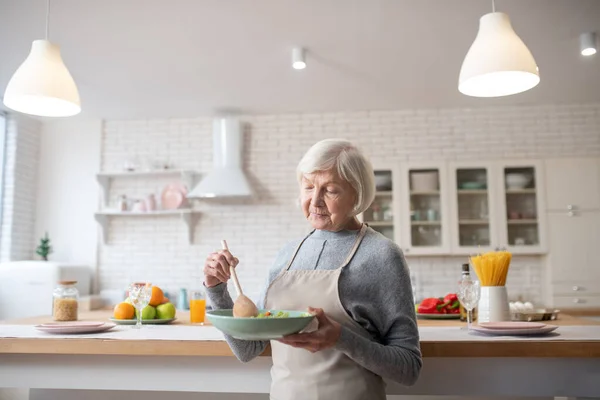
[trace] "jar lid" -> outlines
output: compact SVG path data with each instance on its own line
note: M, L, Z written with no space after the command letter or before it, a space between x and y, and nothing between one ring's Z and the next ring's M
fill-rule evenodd
M72 285L77 283L77 281L58 281L58 284L65 285Z

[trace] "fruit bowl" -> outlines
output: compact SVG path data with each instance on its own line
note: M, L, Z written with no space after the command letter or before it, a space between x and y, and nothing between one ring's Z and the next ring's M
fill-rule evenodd
M168 324L176 320L176 318L172 318L168 319L144 319L141 321L142 325L155 325ZM118 319L111 317L110 316L109 320L119 325L135 325L137 321L136 319Z
M298 311L278 310L259 310L259 313L264 313L268 311L276 315L279 311L288 315L284 317L252 318L253 317L245 318L233 317L233 309L223 309L221 310L213 310L205 312L208 319L212 325L224 333L241 340L272 340L281 338L284 336L300 332L308 326L315 317L305 312Z

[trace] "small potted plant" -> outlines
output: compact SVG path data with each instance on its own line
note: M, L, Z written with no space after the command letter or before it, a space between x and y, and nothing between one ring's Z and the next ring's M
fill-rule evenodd
M44 237L40 239L40 243L36 250L36 254L38 254L44 261L48 261L48 255L52 253L52 247L50 244L50 240L48 236L48 233L46 232Z

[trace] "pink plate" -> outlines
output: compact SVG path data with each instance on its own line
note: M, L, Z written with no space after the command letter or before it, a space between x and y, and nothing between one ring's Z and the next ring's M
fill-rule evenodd
M534 322L516 321L502 321L500 322L482 322L478 324L481 327L489 329L511 329L509 330L518 329L538 329L542 328L547 325L543 323Z
M96 327L104 325L105 322L101 321L71 321L67 322L63 322L47 323L38 325L45 328L54 328L77 327Z
M162 209L167 210L172 210L181 208L187 206L187 189L184 184L174 183L166 186L163 190L161 196L161 203Z
M474 326L471 328L473 332L476 332L482 334L494 336L515 336L544 335L554 331L558 328L558 326L552 325L547 325L541 328L531 328L525 329L521 328L513 329L491 329L485 328L478 326Z
M50 327L45 327L42 325L36 325L35 327L36 329L47 333L56 334L73 334L96 333L106 331L114 328L117 324L110 322L106 322L99 326L72 326Z

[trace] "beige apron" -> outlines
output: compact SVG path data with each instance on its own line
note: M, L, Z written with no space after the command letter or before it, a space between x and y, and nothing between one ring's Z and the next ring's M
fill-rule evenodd
M273 365L271 372L272 377L271 400L316 400L320 399L335 400L385 400L385 385L381 377L362 367L340 351L328 349L312 353L307 350L296 348L271 340ZM322 308L327 316L360 335L369 338L369 333L348 315L339 298L338 281L343 268L350 262L365 235L367 227L364 223L352 248L344 262L339 268L332 270L289 270L300 248L309 235L299 244L287 266L270 285L266 293L265 308L272 309L305 310L309 307Z

